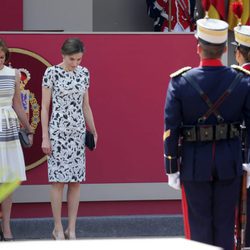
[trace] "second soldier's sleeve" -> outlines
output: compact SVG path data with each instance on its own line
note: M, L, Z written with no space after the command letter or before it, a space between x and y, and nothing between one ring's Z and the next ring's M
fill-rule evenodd
M244 113L244 119L246 127L246 147L248 151L247 156L248 159L247 160L248 164L250 161L250 77L248 77L248 94L245 102Z
M169 82L169 87L167 92L164 113L164 132L163 136L164 146L164 156L166 173L169 174L179 171L178 160L178 144L180 132L180 127L182 122L181 109L181 104L178 91L178 83L173 79Z

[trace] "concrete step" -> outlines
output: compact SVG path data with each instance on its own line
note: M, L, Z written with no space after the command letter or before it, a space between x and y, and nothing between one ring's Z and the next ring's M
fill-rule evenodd
M176 215L139 215L137 216L119 216L97 217L78 217L76 232L77 238L104 238L127 237L153 236L174 237L184 237L183 220L182 216ZM30 218L28 219L12 219L11 224L13 234L16 240L43 239L50 239L53 228L53 218ZM65 229L67 226L67 219L63 217L63 225Z

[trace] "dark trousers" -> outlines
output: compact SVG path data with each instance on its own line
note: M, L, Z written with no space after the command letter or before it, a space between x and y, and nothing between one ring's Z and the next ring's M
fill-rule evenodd
M240 177L237 178L228 180L217 180L204 182L184 181L182 183L182 194L183 198L184 218L184 224L190 228L185 228L189 233L190 239L212 245L219 246L226 250L234 250L234 236L235 214L236 206L239 198L240 186Z
M246 247L250 247L250 188L248 189L247 200L247 220L246 235Z

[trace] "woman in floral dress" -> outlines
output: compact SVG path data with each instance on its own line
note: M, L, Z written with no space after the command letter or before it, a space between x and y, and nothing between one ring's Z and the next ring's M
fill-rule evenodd
M42 148L43 152L48 155L48 176L49 180L52 184L51 195L51 203L54 220L54 229L51 236L55 239L75 239L75 227L78 208L80 195L80 182L85 181L85 147L86 123L94 136L95 144L97 141L97 134L91 109L89 103L89 97L88 93L89 83L89 73L87 68L80 66L84 50L83 42L76 38L70 38L65 41L61 49L63 60L60 64L47 68L43 78L42 89L42 110L41 114L42 124L42 135L43 133ZM63 189L65 184L68 184L67 198L68 204L68 213L69 219L67 228L64 233L61 221L61 210ZM52 102L52 113L49 120L49 112L51 100Z

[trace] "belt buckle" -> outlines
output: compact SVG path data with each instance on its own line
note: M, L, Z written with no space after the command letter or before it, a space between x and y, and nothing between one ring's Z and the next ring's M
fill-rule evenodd
M195 126L186 127L188 126L186 126L183 130L183 137L184 137L186 141L193 142L197 140L196 131L196 130Z
M227 139L228 129L228 125L226 124L219 124L215 126L215 138L216 140L220 140Z
M239 124L230 124L230 138L233 138L241 136L240 135L240 133L239 129L239 127L240 129Z
M199 134L198 132L200 139L199 137L200 141L204 142L205 141L212 141L213 139L213 126L209 125L203 125L198 127L199 129Z

